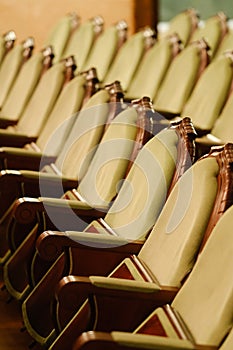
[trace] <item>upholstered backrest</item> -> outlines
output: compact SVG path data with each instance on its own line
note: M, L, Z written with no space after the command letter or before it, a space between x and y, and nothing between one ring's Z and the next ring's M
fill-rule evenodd
M146 53L141 62L137 70L130 83L125 96L129 99L133 99L138 98L142 96L149 96L153 100L156 95L158 89L164 77L170 63L173 57L173 45L167 36L155 43L153 47Z
M139 254L140 259L142 259L154 275L161 285L180 286L183 279L193 266L197 251L203 238L214 203L216 197L218 185L217 177L219 172L219 167L215 158L206 158L195 163L180 179L173 188L153 229Z
M191 333L197 343L202 344L219 346L222 340L232 326L233 320L232 306L233 304L233 281L232 277L233 265L233 237L232 233L233 207L231 206L223 215L217 223L200 256L192 272L184 285L175 298L172 304L184 321Z
M90 67L95 67L97 70L98 77L100 81L103 81L106 75L111 64L117 49L118 39L118 31L115 25L104 30L99 36L93 45L93 47L87 60L83 66L83 70L92 68Z
M62 56L64 58L68 57L72 55L74 56L78 71L84 70L83 69L83 67L85 62L92 47L93 41L95 36L94 29L94 25L93 21L89 20L79 25L77 29L72 33L66 46Z
M210 63L197 82L190 97L186 103L182 111L182 116L191 116L194 126L198 129L207 130L211 130L216 120L219 115L227 97L231 83L233 74L233 67L231 58L224 55Z
M23 50L23 44L17 44L19 45L15 45L5 57L0 67L0 81L2 82L0 88L0 107L2 107L7 95L9 92L12 86L22 63L23 56L22 58Z
M217 119L211 131L211 134L218 138L223 142L225 143L229 142L233 142L233 136L232 129L233 123L232 123L233 103L233 94L231 94L231 95L228 99L221 113Z
M144 239L146 234L149 232L159 214L166 199L167 193L175 168L177 157L177 150L178 136L175 131L168 129L161 132L148 141L139 153L115 201L105 217L105 222L120 236L131 239Z
M111 83L112 81L119 80L121 83L123 90L127 90L131 80L137 68L144 51L144 32L140 31L129 38L127 40L122 46L112 64L110 67L108 72L104 80L104 83L107 84Z
M44 46L46 46L50 45L53 47L54 55L54 63L57 63L61 58L71 32L72 26L72 16L68 15L63 17L54 25L54 26L49 32L47 37L44 41Z
M84 199L94 207L96 205L108 206L117 193L125 174L127 167L133 148L137 132L137 128L136 124L137 118L137 112L134 107L129 107L118 115L111 123L106 131L90 164L86 174L79 185L78 191ZM89 183L93 184L91 187Z
M168 69L167 73L161 86L154 100L154 108L159 111L163 111L174 114L180 114L184 106L190 95L197 80L198 75L201 62L201 51L198 45L188 45L185 49L176 56Z
M198 24L198 17L197 12L193 9L188 9L188 10L180 12L169 21L169 27L165 34L170 34L177 33L181 40L184 46L186 46L190 38L190 37L196 28Z
M229 334L223 344L220 348L222 350L231 350L233 347L233 327L231 331Z
M42 129L36 142L37 146L43 151L46 150L45 153L52 155L58 155L75 121L76 116L73 115L80 110L85 92L85 76L81 75L72 79L69 83L65 85L57 99L48 119L44 125Z
M86 172L98 144L103 134L109 110L109 104L108 104L110 97L109 93L105 90L100 90L92 96L79 113L77 117L70 133L55 163L56 166L64 176L72 177L81 180Z
M20 117L35 88L39 80L43 66L44 56L42 52L38 52L30 57L24 64L20 70L10 91L6 98L0 113L0 117L9 119L15 121L17 121Z
M0 36L0 65L2 62L6 51L5 44L4 36Z
M224 53L229 50L232 51L233 47L233 30L231 29L228 30L230 31L226 34L221 42L219 47L216 53L215 54L214 59L218 58L220 56Z
M213 57L221 41L224 34L224 27L223 29L224 23L224 21L226 26L226 19L223 18L223 16L217 14L208 18L204 21L202 26L198 26L200 27L192 34L191 41L199 40L204 37L207 41L211 49L212 55Z
M64 64L60 63L53 66L43 75L35 89L33 94L30 99L17 125L17 131L32 136L38 136L46 120L49 115L58 96L61 90L64 81L65 75L65 69ZM11 127L8 127L9 131L11 131Z

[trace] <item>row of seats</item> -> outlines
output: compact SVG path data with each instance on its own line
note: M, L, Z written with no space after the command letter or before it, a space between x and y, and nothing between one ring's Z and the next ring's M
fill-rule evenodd
M226 350L232 342L231 334L223 344L232 326L232 238L228 232L232 218L232 175L233 149L230 124L232 72L232 52L216 55L227 35L226 17L221 13L209 19L203 28L197 28L198 18L195 10L187 10L172 20L169 27L183 28L178 35L174 28L166 35L162 34L147 28L126 39L126 25L122 21L105 30L100 16L81 24L75 15L64 17L48 39L46 50L32 54L23 62L7 98L15 95L26 75L32 73L29 63L35 60L40 66L31 93L22 115L12 121L2 115L1 143L0 212L0 250L4 282L9 294L22 304L22 315L25 328L36 342L50 349L72 348L76 338L75 349L88 348L182 348L200 349L208 345ZM75 58L71 43L85 32L91 36L83 52L88 52L82 64ZM189 23L187 39L183 39L184 23ZM60 54L49 45L57 40ZM212 42L214 29L218 27L216 45ZM61 38L63 29L66 34L66 45ZM224 275L224 283L215 283ZM211 272L217 260L218 268ZM9 58L13 48L4 56Z

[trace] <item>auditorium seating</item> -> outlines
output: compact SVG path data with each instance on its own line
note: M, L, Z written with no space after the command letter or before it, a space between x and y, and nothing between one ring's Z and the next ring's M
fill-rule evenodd
M14 31L12 30L7 31L7 32L0 36L0 64L1 64L5 56L13 47L15 43L16 37L16 35Z
M93 331L82 334L77 340L73 349L77 350L80 349L125 349L164 349L173 350L177 349L210 350L215 349L228 350L232 349L233 343L232 320L233 322L232 309L232 250L233 244L231 230L231 224L233 217L233 207L231 206L223 215L217 224L203 251L198 258L193 270L187 280L171 303L158 307L140 324L131 332L120 331L117 329L110 329L111 333L104 333L103 330L96 327L97 332ZM53 344L49 349L63 349ZM144 300L140 297L139 301L143 304ZM156 292L155 294L154 301L156 306ZM66 349L70 348L67 341ZM109 309L111 306L111 301L109 301Z

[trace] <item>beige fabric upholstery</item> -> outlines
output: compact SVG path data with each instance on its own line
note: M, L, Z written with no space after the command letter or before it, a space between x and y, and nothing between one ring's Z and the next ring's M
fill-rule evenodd
M97 203L98 206L108 206L117 193L117 188L119 185L119 181L124 178L127 167L133 148L135 139L137 132L137 128L136 124L137 120L137 111L132 107L130 107L119 114L112 122L105 133L101 141L84 178L82 180L78 188L79 192L84 199L94 207ZM94 185L90 187L90 183Z
M105 217L105 221L118 235L132 240L139 239L144 239L156 220L165 202L167 193L175 168L177 157L177 148L178 136L174 130L164 130L149 140L139 153L124 183L118 196Z
M106 29L102 32L94 43L87 61L83 64L82 69L86 70L92 68L90 67L95 67L97 70L98 80L103 81L107 73L112 62L117 49L118 39L118 33L117 28L115 25Z
M100 90L91 97L79 113L77 118L67 139L61 150L55 163L56 166L65 176L81 180L86 172L98 144L103 134L109 111L109 93L105 90Z
M214 57L214 59L218 58L219 57L225 52L229 50L231 51L233 47L233 30L231 29L229 29L229 31L225 36L222 41Z
M51 112L47 121L41 131L36 143L38 147L46 153L52 155L58 155L64 144L69 133L75 121L75 117L78 117L73 115L80 110L82 102L85 92L85 77L81 75L74 78L64 87L55 104Z
M2 108L0 112L0 118L5 118L9 120L17 121L22 114L24 109L32 94L39 80L43 66L44 56L42 52L38 52L31 57L28 61L24 63L16 78L11 90L6 98Z
M0 36L0 64L2 63L5 53L5 41L3 36Z
M212 210L217 190L217 177L219 169L217 162L213 157L201 160L193 165L180 179L175 186L164 206L160 216L150 235L143 246L139 254L140 259L146 264L161 285L180 286L183 279L192 267L195 261L196 252L199 247Z
M220 349L223 350L232 350L233 346L233 329L232 329L228 336L227 335L227 339L224 342Z
M23 44L19 44L15 46L10 51L5 57L0 67L0 79L1 83L0 90L0 108L2 108L4 102L12 86L20 68L20 66L22 62Z
M139 66L127 90L125 97L129 99L134 99L138 98L142 96L149 96L152 100L154 99L166 73L169 65L172 59L172 45L168 38L166 37L156 42L152 48L146 53Z
M116 80L120 81L123 89L127 90L133 76L134 75L144 51L144 39L143 31L140 31L129 38L124 44L119 51L110 68L104 80L104 84L109 84Z
M233 322L232 306L233 304L233 281L232 277L233 265L233 237L232 233L233 205L222 216L216 225L203 250L198 259L198 261L188 279L173 301L172 305L178 312L184 321L194 338L196 343L202 344L215 345L219 346L221 341L232 326Z
M77 29L71 35L63 53L62 58L66 58L72 55L74 56L76 64L77 64L77 70L82 71L86 60L90 51L91 50L95 34L94 31L94 25L93 21L89 20L79 25Z
M166 112L174 114L180 114L192 91L197 79L197 73L198 75L201 59L199 52L199 48L195 45L189 45L175 57L169 68L162 84L154 100L154 107L157 111Z
M219 115L227 97L232 79L233 73L232 62L229 57L222 56L222 57L214 61L207 67L205 71L200 78L195 86L193 91L190 97L184 107L182 113L183 116L191 116L194 126L199 129L206 130L211 130L216 120ZM208 102L211 100L211 103Z
M47 37L44 42L44 46L46 46L50 45L53 47L54 57L54 63L57 63L61 58L71 32L72 17L68 15L66 16L61 18L54 26L49 32Z
M22 115L18 123L15 127L9 127L5 130L0 131L2 133L10 132L8 133L17 133L36 137L40 133L41 129L46 121L61 90L64 81L64 77L65 69L63 64L56 64L49 69L43 76L40 80Z

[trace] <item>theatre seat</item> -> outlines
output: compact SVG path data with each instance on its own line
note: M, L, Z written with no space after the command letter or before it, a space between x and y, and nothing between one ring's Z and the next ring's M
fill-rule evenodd
M220 56L227 51L232 51L233 45L233 30L231 29L229 29L228 34L227 32L220 44L218 48L216 53L215 54L214 59L218 58Z
M182 111L198 80L209 63L209 48L205 40L201 39L186 46L187 47L177 55L171 63L169 67L162 83L157 92L153 97L154 108L166 117L170 118L173 116L179 115Z
M203 25L199 25L199 28L195 30L191 38L190 39L191 43L193 41L199 40L203 37L207 42L210 47L211 51L211 57L214 58L214 56L217 50L223 39L228 31L229 27L228 29L227 17L224 12L218 12L218 13L210 17L203 21Z
M144 244L137 257L126 258L106 277L92 275L90 271L85 277L68 275L61 280L56 288L56 313L58 334L55 329L51 338L55 339L51 349L61 349L65 342L68 349L79 332L92 329L104 331L116 329L121 330L133 330L154 308L171 302L179 288L183 289L183 283L195 263L198 252L201 247L203 240L206 241L206 236L214 235L213 229L221 216L232 204L232 172L228 167L232 162L232 144L228 144L224 149L213 149L212 153L198 161L182 176L172 190L152 231ZM41 333L37 331L46 332L38 321L43 312L32 297L39 285L38 285L23 303L23 314L26 326L30 334L38 341L42 340ZM89 257L86 261L88 247L80 245L90 245L90 241L81 240L81 236L76 235L76 242L86 253L78 256L84 267L93 256L93 247ZM94 263L98 264L100 259L109 258L106 252L107 243ZM75 234L68 234L69 238L74 238ZM228 168L228 172L226 182L224 178ZM89 303L84 300L89 296ZM114 242L114 236L110 241ZM70 296L75 295L75 299Z
M189 8L189 9L183 11L174 16L168 23L168 29L163 33L158 32L158 37L160 38L164 36L162 35L169 35L175 33L179 36L184 47L187 45L191 37L197 28L198 26L199 20L199 16L197 11L193 8Z
M17 76L12 87L3 104L2 108L0 112L0 127L5 128L10 125L15 125L23 114L25 108L31 97L41 77L52 64L53 54L51 47L46 47L45 49L33 55L24 63Z
M58 63L61 60L63 52L72 33L75 28L75 27L79 25L79 19L76 13L72 12L59 19L57 23L55 23L53 27L49 30L45 39L43 43L43 46L48 46L48 45L52 46L54 53L54 63Z
M169 67L174 58L178 55L181 50L180 39L176 34L171 34L157 41L153 46L143 57L129 85L125 95L125 98L129 100L137 98L142 95L146 93L153 101L161 85Z
M103 31L94 42L89 54L86 60L82 62L81 68L85 70L91 67L95 67L98 73L99 82L103 82L114 59L120 49L125 42L127 38L127 31L128 27L126 22L122 20L113 25L110 26ZM121 76L116 79L120 80ZM145 93L142 95L140 97L146 94Z
M0 108L2 108L4 102L11 88L20 69L22 65L31 55L34 48L34 39L29 36L26 40L19 44L15 45L5 57L2 62L0 68L0 78L1 82L0 93Z
M186 120L185 126L183 122L154 136L140 151L118 195L106 216L100 223L94 221L77 237L75 233L67 232L67 234L45 233L45 236L52 236L52 245L57 243L59 248L58 255L43 256L35 255L31 265L31 271L34 271L34 279L43 266L55 260L54 264L29 295L25 302L27 311L30 309L30 324L34 324L34 318L38 311L35 300L46 315L49 326L42 335L40 326L35 325L33 333L43 344L52 327L50 315L47 313L48 307L52 300L53 293L52 284L55 288L56 284L66 271L65 265L69 263L69 271L78 271L85 275L95 271L105 275L110 272L114 265L133 252L138 252L144 242L159 214L168 194L169 186L172 186L172 178L176 178L177 173L181 176L184 170L190 166L189 149L192 153L189 142L193 143L193 129L190 121ZM67 242L69 250L70 264L61 249ZM50 286L51 294L44 295L45 284ZM128 204L130 188L132 190L131 199ZM40 252L44 251L46 255L47 249L41 247ZM105 251L107 255L102 260L101 256ZM128 237L124 234L128 229ZM83 260L83 252L87 259ZM177 162L177 172L174 169ZM70 237L76 237L74 242ZM24 322L28 324L26 317Z
M89 55L92 50L95 40L97 40L98 36L102 33L104 25L104 19L100 16L96 16L82 23L80 19L80 23L70 36L61 58L65 58L72 55L76 61L77 67L77 71L82 71L86 69L90 69L93 65L84 68L84 65Z
M13 47L15 43L16 37L16 35L14 31L13 30L9 30L9 31L0 36L0 64L1 64L5 56Z
M147 27L129 37L118 52L107 73L103 81L103 84L107 84L118 79L121 83L122 87L124 91L127 91L129 85L140 63L142 58L146 51L152 47L155 41L155 33L153 29Z

